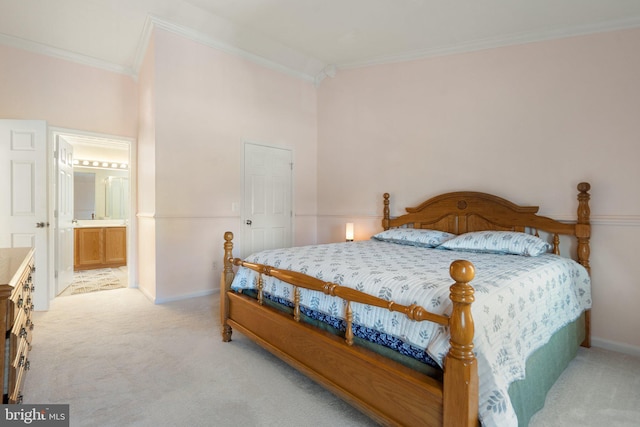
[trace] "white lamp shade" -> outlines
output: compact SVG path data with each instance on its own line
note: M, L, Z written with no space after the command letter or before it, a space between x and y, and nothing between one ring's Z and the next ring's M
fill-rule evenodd
M347 222L346 227L345 237L347 241L351 241L354 240L354 223L348 223Z

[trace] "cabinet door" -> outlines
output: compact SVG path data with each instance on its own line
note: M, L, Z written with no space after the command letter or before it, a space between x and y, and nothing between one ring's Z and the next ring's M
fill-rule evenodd
M75 269L81 269L101 265L103 262L103 246L104 248L103 232L103 228L75 228Z
M105 254L104 263L110 265L116 264L121 265L126 265L126 227L109 227L104 229L105 235Z

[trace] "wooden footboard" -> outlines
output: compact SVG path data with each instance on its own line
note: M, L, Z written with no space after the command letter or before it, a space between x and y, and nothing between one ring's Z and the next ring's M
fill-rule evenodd
M247 262L232 256L232 232L226 232L224 245L225 253L220 292L222 336L224 341L231 341L232 328L236 329L363 411L376 420L386 425L463 426L476 426L478 422L478 380L476 360L473 351L474 324L471 314L471 304L474 299L474 289L469 283L474 278L474 267L469 261L454 261L449 270L455 283L449 288L453 307L451 317L434 314L417 305L405 306L388 301L333 283L325 282L300 273ZM402 313L415 321L431 321L447 326L451 335L451 348L445 360L444 381L440 382L363 348L353 345L351 302L367 304ZM258 288L258 300L229 290L234 276L233 265L243 266L294 285L294 315L290 316L262 304L261 279ZM299 288L316 290L345 300L347 328L344 339L299 321Z

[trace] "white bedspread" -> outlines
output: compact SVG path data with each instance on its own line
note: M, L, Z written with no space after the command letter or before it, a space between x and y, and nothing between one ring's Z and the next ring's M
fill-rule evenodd
M507 392L510 383L524 377L526 358L549 340L550 336L562 327L578 318L583 311L591 306L590 279L585 269L574 261L550 254L533 257L510 255L497 255L422 248L372 240L272 250L252 255L246 260L279 268L301 272L319 279L336 283L405 305L416 303L435 313L450 314L449 287L453 282L449 274L449 264L456 259L470 260L476 268L476 275L472 283L476 291L472 311L475 323L474 349L478 360L479 381L479 415L483 426L517 426L517 420ZM398 313L366 305L352 304L355 323L389 334L426 351L440 366L449 348L449 336L445 328L430 322L415 322ZM301 305L340 318L344 318L344 304L337 298L313 291L301 290ZM264 291L275 296L292 300L292 286L264 275ZM235 289L256 287L257 273L245 268L240 268L231 287Z

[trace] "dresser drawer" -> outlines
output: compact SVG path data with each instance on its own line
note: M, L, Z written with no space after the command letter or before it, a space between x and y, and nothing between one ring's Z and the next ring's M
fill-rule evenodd
M13 357L12 365L16 370L22 367L27 366L28 355L31 348L31 343L26 339L28 338L23 338L18 341L16 353L14 359Z
M27 359L26 364L27 365L22 367L16 371L16 379L15 384L13 388L10 392L8 398L10 404L22 403L23 398L22 391L22 387L25 376L28 369L28 365L29 363Z

